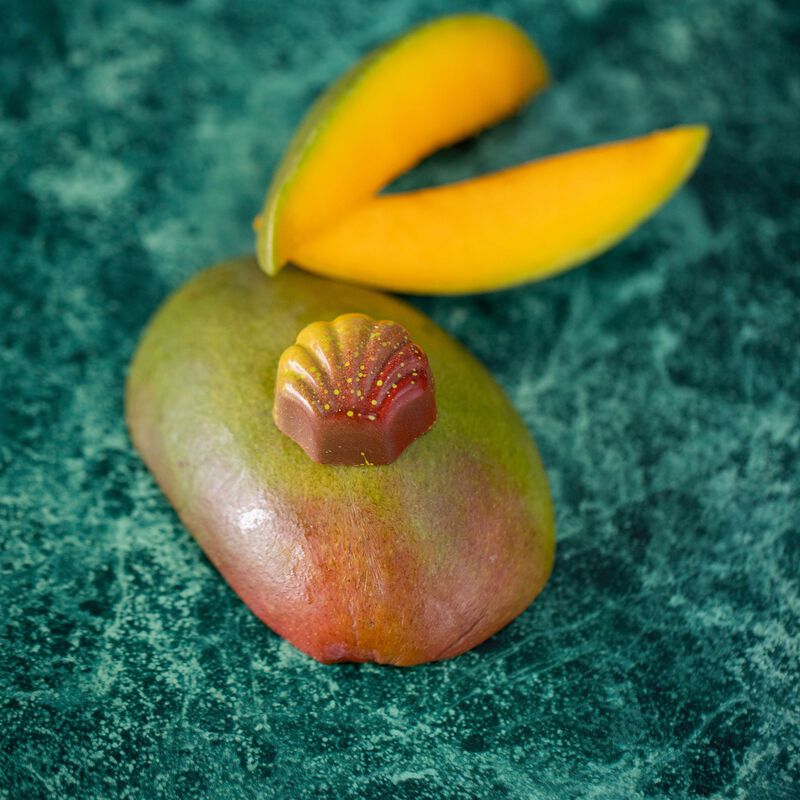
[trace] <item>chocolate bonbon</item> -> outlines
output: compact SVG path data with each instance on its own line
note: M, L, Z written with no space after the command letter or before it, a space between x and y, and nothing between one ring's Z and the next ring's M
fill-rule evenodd
M341 465L377 465L392 463L409 444L432 427L436 418L434 383L427 357L402 326L387 320L377 321L363 314L353 313L340 316L330 322L314 322L300 332L295 342L281 355L277 375L273 417L279 429L298 443L311 458L319 463Z

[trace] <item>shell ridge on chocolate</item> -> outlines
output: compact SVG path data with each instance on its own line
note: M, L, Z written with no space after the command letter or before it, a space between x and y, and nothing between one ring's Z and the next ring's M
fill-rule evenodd
M341 370L341 366L344 361L340 340L336 328L332 322L328 322L322 326L327 334L327 338L330 343L331 350L330 375L332 381L334 381L335 373ZM335 387L340 389L341 392L341 387Z
M347 401L346 405L359 406L368 392L369 380L366 373L361 367L365 365L366 347L370 332L376 321L359 312L354 312L336 318L331 324L339 357L339 369L345 377L346 386L339 387Z
M358 389L356 380L354 376L352 359L355 359L355 349L353 341L347 342L347 334L351 329L352 324L357 322L361 315L355 314L342 315L347 321L346 325L339 321L343 317L337 317L329 326L332 336L332 340L337 356L336 368L339 373L344 379L344 383L340 383L337 387L340 391L339 399L343 411L356 410L351 407L356 405L355 399ZM360 332L360 326L355 325L356 332Z
M383 355L382 359L375 358L378 366L372 379L375 385L378 405L380 408L388 397L391 387L391 383L388 379L388 373L387 366L392 359L393 354L408 340L408 336L404 329L396 324L387 322L387 326L375 343L375 349Z
M375 326L366 324L357 328L358 332L358 336L355 349L352 356L356 362L353 366L357 368L356 378L357 386L356 391L359 398L368 396L370 385L374 379L372 374L374 371L374 365L370 359L369 354L369 345L374 327ZM368 320L371 319L365 315L360 315Z
M330 393L331 387L329 377L329 365L325 362L320 360L319 354L302 343L296 343L285 352L288 354L287 367L296 371L310 392L322 393L326 395ZM303 364L301 359L309 361L309 367Z
M279 370L285 375L284 390L295 398L298 402L307 407L309 411L313 411L312 398L316 395L315 382L313 376L297 357L297 347L293 345L284 352L279 363Z
M306 408L311 412L314 412L315 410L305 394L297 388L297 386L290 382L287 382L283 390L300 404Z
M308 454L325 463L354 464L390 463L415 439L432 427L436 417L432 375L425 355L411 340L405 328L389 320L378 321L358 312L342 315L330 322L313 322L298 334L296 342L281 356L277 378L273 416L280 429L303 446Z
M312 385L316 382L311 369L306 362L313 360L301 345L295 344L286 350L284 356L284 367L287 372L291 374L294 380Z

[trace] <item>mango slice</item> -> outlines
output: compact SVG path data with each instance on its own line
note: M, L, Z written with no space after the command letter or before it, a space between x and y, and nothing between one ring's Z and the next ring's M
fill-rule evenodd
M380 189L433 151L470 135L510 114L549 81L544 59L521 30L505 20L483 14L463 14L439 19L416 29L367 56L320 97L310 111L292 141L270 187L262 214L256 218L257 254L260 265L270 275L276 274L299 244L376 193Z
M301 650L322 661L369 661L405 665L451 657L474 647L522 612L541 590L551 571L554 551L554 517L544 469L526 427L488 372L460 345L420 312L389 296L289 269L273 279L266 278L252 258L242 258L201 272L169 299L148 327L131 366L126 392L126 416L134 443L190 531L233 588L256 615ZM349 311L398 322L426 353L436 382L438 418L431 430L408 446L395 462L384 466L330 466L316 463L273 423L275 378L281 354L310 322L333 319Z
M292 261L318 274L401 292L435 294L478 292L540 279L580 264L614 245L659 208L691 174L705 149L709 131L703 126L683 126L543 159L467 181L431 189L378 197L369 201L293 251Z

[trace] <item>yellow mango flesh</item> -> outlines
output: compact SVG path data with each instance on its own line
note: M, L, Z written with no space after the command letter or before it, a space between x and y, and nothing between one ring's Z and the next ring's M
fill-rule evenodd
M256 218L258 263L269 274L275 275L295 249L311 236L352 210L430 153L470 135L512 113L535 92L547 84L548 74L543 58L521 30L506 20L479 14L466 14L442 18L419 28L367 56L318 100L293 139L269 189L263 213Z
M414 293L443 294L484 291L544 278L582 263L618 242L664 203L690 175L702 154L709 134L705 126L682 126L635 138L570 152L455 184L372 199L291 252L292 261L318 274L391 290Z

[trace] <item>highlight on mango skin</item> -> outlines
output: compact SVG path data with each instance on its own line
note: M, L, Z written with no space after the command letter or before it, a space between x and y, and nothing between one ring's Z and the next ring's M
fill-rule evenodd
M451 185L381 197L379 190L435 149L469 135L516 111L522 103L547 85L550 77L543 57L530 39L512 23L488 15L462 14L437 20L414 30L366 57L321 97L304 120L274 178L263 211L255 220L258 261L267 274L274 275L287 260L318 274L383 289L422 294L452 294L493 290L545 278L581 264L617 244L659 209L692 174L706 147L710 131L703 125L682 126L553 156Z

